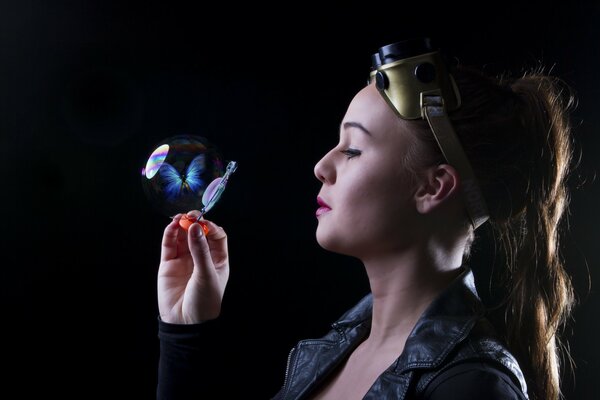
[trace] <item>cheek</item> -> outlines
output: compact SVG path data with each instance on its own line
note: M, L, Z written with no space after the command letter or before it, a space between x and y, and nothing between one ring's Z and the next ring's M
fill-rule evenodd
M331 251L349 254L368 248L378 248L392 242L403 240L400 236L412 223L411 217L414 213L412 202L412 190L411 185L407 183L406 174L397 164L390 161L387 168L382 168L383 160L379 157L371 163L367 163L365 158L361 159L360 172L340 174L332 190L335 194L336 203L333 210L319 220L317 231L317 240L322 247Z
M364 242L370 238L379 240L397 230L399 226L406 224L406 216L410 213L409 190L399 182L392 184L393 180L380 176L367 177L363 180L357 181L352 185L348 185L343 192L338 193L343 200L337 203L335 208L319 225L318 233L322 239L330 235L335 236L340 240Z
M414 222L416 211L413 199L413 187L398 175L400 174L390 172L387 176L381 175L374 177L360 189L356 191L356 211L359 215L352 218L353 222L363 227L366 237L378 241L394 240L411 226Z
M411 188L398 172L390 170L369 176L365 176L360 185L353 187L347 195L352 199L354 204L359 207L364 211L374 215L381 213L386 213L395 212L406 207L407 202L411 196Z

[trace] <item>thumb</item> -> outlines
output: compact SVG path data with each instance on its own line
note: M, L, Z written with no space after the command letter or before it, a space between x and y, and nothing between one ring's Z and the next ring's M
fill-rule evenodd
M211 273L214 269L212 258L210 253L210 249L202 228L199 223L194 223L189 227L188 234L188 244L195 268L199 269L201 273Z

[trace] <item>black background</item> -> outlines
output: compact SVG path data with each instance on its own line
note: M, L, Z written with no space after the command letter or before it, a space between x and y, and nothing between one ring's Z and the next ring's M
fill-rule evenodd
M259 398L269 398L282 382L287 352L298 339L321 336L332 321L367 291L367 282L358 261L323 251L314 240L316 197L320 186L312 172L314 164L336 141L338 125L353 94L365 84L372 54L381 45L416 36L430 35L458 62L481 67L492 73L510 72L514 75L541 63L574 87L579 103L574 112L574 139L583 156L570 184L573 190L569 233L565 236L563 253L580 299L567 333L576 367L575 377L565 376L566 399L590 399L598 397L599 327L596 316L600 306L594 279L597 274L598 199L598 114L600 54L597 1L563 7L553 3L508 2L466 5L390 5L373 3L326 9L324 5L279 4L274 6L164 2L70 1L50 2L30 0L0 4L0 150L2 170L2 331L3 389L16 389L20 399L39 393L62 398L154 398L158 352L155 283L162 231L169 220L152 210L143 194L139 172L156 141L180 133L203 135L220 148L226 159L238 160L239 167L223 197L209 217L228 230L232 273L207 368L198 375L218 384L224 392L241 399L244 385ZM491 247L482 243L475 247L474 263L490 261ZM481 296L486 296L486 281L479 276Z

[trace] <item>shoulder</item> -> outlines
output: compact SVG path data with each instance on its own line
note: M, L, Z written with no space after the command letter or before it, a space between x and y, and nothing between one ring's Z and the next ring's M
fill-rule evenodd
M477 321L467 337L452 350L438 367L420 375L415 392L424 395L419 398L434 400L442 399L455 400L462 400L483 398L493 400L497 399L520 400L527 399L527 385L518 362L505 345L496 335L491 325L485 318Z
M478 361L469 361L449 367L443 372L436 376L429 384L422 398L430 400L463 400L478 399L501 400L519 400L526 399L519 388L511 378L503 369L488 362Z

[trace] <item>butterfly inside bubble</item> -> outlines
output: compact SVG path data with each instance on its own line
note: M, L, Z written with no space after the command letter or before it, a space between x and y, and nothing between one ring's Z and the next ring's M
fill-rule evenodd
M161 168L158 171L165 183L164 188L168 199L173 199L184 194L195 193L200 189L205 186L205 182L201 177L205 170L205 154L200 154L193 159L189 164L184 173L180 173L175 167L163 161Z
M178 135L162 141L150 155L142 170L142 185L145 193L154 208L170 218L176 215L186 215L192 210L201 210L199 216L196 211L192 217L181 218L180 224L185 228L182 223L185 219L189 219L189 225L197 221L202 225L201 217L212 208L222 195L230 175L235 171L238 164L234 161L230 161L225 169L218 149L203 137L191 135Z

